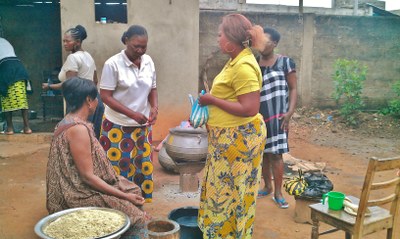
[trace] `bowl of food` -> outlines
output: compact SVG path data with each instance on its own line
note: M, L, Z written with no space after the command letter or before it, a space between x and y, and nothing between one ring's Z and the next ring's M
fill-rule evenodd
M122 234L128 230L130 226L130 221L128 216L124 213L120 211L108 208L94 207L82 207L78 208L67 209L47 216L40 220L35 226L34 231L40 238L47 239L84 239L88 238L95 239L115 239L120 238Z

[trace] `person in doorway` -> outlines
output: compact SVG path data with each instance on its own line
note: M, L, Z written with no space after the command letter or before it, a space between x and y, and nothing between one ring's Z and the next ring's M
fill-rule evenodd
M5 116L7 126L2 133L8 135L13 135L15 131L12 118L13 111L21 110L23 122L23 128L21 132L27 134L31 134L32 131L29 125L28 111L27 86L27 81L29 77L27 70L16 55L13 46L5 39L0 36L0 91L1 109Z
M88 52L84 50L82 46L83 42L87 37L86 29L82 25L77 25L76 27L68 29L64 34L63 41L64 49L68 52L72 52L68 56L60 71L58 77L61 83L52 84L46 83L42 83L42 89L47 90L60 90L62 84L65 80L75 76L93 81L97 87L98 81L94 59L92 57ZM95 113L91 115L89 120L93 123L95 133L97 139L100 135L101 124L104 111L104 106L99 95L98 99L99 103ZM66 113L69 113L70 109L68 103L66 109Z
M246 17L240 14L230 14L223 17L218 30L218 41L221 52L227 54L230 58L221 71L215 78L210 92L200 96L199 101L201 105L209 105L209 119L207 123L208 135L208 152L201 189L200 204L198 218L198 224L203 233L203 238L251 238L253 231L257 194L259 187L261 172L262 151L264 147L266 136L266 128L261 115L259 114L260 92L262 81L260 69L250 47L260 49L264 36L261 26L254 26Z
M264 32L267 39L265 47L260 53L259 63L263 77L263 83L260 100L261 100L260 111L264 118L267 128L267 141L264 152L262 171L264 182L264 188L257 193L261 197L274 194L272 198L279 207L284 209L289 207L282 194L282 185L284 169L284 164L282 154L289 152L288 139L289 122L295 110L297 99L297 82L295 62L291 58L277 54L274 51L280 40L280 34L274 29L265 27Z
M134 182L141 187L146 202L151 202L153 189L153 179L152 174L153 170L152 157L152 126L156 122L158 111L158 98L156 84L156 73L154 63L149 55L145 54L147 49L148 37L147 30L142 26L132 24L122 36L121 41L125 44L126 48L106 61L104 65L100 85L100 89L101 97L106 106L102 126L102 134L100 138L100 142L106 152L108 157L117 173Z
M117 175L107 158L103 149L94 135L91 123L87 121L89 115L94 113L98 103L97 99L98 91L92 81L77 77L73 77L62 83L62 94L70 106L71 111L56 126L51 144L46 176L47 194L46 208L50 214L66 209L80 207L106 207L122 211L129 216L132 227L128 233L138 236L145 233L145 224L152 218L140 209L144 203L144 199L138 186L124 178Z

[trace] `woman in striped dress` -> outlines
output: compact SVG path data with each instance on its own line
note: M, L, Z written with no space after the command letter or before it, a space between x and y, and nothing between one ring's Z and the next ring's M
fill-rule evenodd
M263 168L264 188L258 192L259 197L268 195L273 193L272 180L272 175L274 179L274 186L275 192L272 198L279 208L288 208L289 204L285 200L282 194L282 186L284 166L282 154L289 152L288 137L289 121L295 110L297 95L297 81L295 63L291 58L273 53L280 39L280 35L275 29L269 28L264 28L264 32L267 38L267 42L259 60L260 65L263 77L263 84L260 99L260 111L264 118L267 128L267 141L264 152L263 161Z

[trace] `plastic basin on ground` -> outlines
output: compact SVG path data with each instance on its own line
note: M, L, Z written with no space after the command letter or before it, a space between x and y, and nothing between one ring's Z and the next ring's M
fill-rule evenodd
M168 219L176 221L179 225L181 230L181 234L180 239L202 239L203 237L202 232L197 225L198 207L181 207L183 208L178 208L171 211L168 216Z

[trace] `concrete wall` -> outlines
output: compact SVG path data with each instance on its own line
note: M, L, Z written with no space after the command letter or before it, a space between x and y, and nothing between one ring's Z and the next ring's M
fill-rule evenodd
M188 117L190 108L187 93L194 94L204 87L202 81L206 80L209 84L227 60L227 56L218 52L217 29L223 15L237 11L238 0L212 1L216 4L230 3L231 9L224 11L216 11L211 9L198 11L199 2L180 0L162 1L152 0L146 1L128 0L128 24L99 24L94 21L94 13L93 0L84 1L74 0L62 0L60 5L54 4L24 8L0 5L1 26L7 39L13 44L16 52L28 69L34 86L35 93L29 97L30 109L41 111L40 95L43 70L49 70L62 65L67 53L63 52L61 38L65 30L78 24L85 26L89 36L82 46L94 56L100 77L104 61L125 47L120 40L122 34L131 24L140 24L145 26L149 33L149 41L148 54L152 56L157 68L160 111L159 118L153 134L155 140L164 138L169 129ZM391 85L400 77L400 18L394 17L338 16L308 13L303 16L296 13L268 12L253 11L241 11L256 24L272 26L281 32L282 39L278 47L278 53L293 57L297 65L299 81L299 94L300 106L331 107L335 105L332 99L333 83L331 76L333 72L333 62L338 58L356 59L370 67L364 87L364 96L368 109L377 109L393 96L390 90Z
M297 6L276 5L264 4L247 4L245 0L200 0L200 9L203 10L231 11L250 12L278 13L288 14L298 14L300 10ZM329 8L303 7L303 13L313 13L323 15L354 15L353 6L354 6L353 1L355 0L344 0L339 3L336 3L337 7ZM366 4L361 4L357 11L357 15L372 15L372 10L364 5ZM364 2L368 0L361 0L358 2ZM378 0L372 0L372 2L376 2Z
M282 37L277 49L278 53L292 57L296 63L297 67L299 98L299 105L319 107L335 107L335 103L332 97L334 87L332 78L334 61L339 58L357 60L368 67L367 79L364 85L363 97L367 105L367 109L378 109L386 103L394 95L390 88L395 81L399 80L400 66L400 42L400 17L373 17L335 16L306 14L302 17L296 14L286 14L255 12L245 12L244 14L253 22L262 26L269 25L280 31ZM215 52L218 47L216 39L217 29L221 17L231 11L204 11L200 12L200 63L199 70L201 75L200 79L207 79L210 84L217 73L221 70L227 59L219 53Z
M190 113L190 105L187 94L197 94L198 77L199 41L198 33L199 29L199 10L197 1L175 0L166 1L150 0L146 1L132 0L127 0L128 24L119 23L105 24L96 23L94 15L94 0L83 1L79 0L61 0L60 4L61 10L61 28L62 32L78 24L84 25L89 35L83 45L84 49L91 53L96 62L99 78L101 73L104 62L111 56L125 48L120 39L123 33L130 25L137 24L142 25L148 30L149 38L147 54L152 57L156 67L159 99L159 115L157 123L154 129L153 140L163 139L168 133L169 128L177 126L182 120L186 120ZM64 51L63 60L68 55ZM85 9L85 14L82 14L82 9Z

